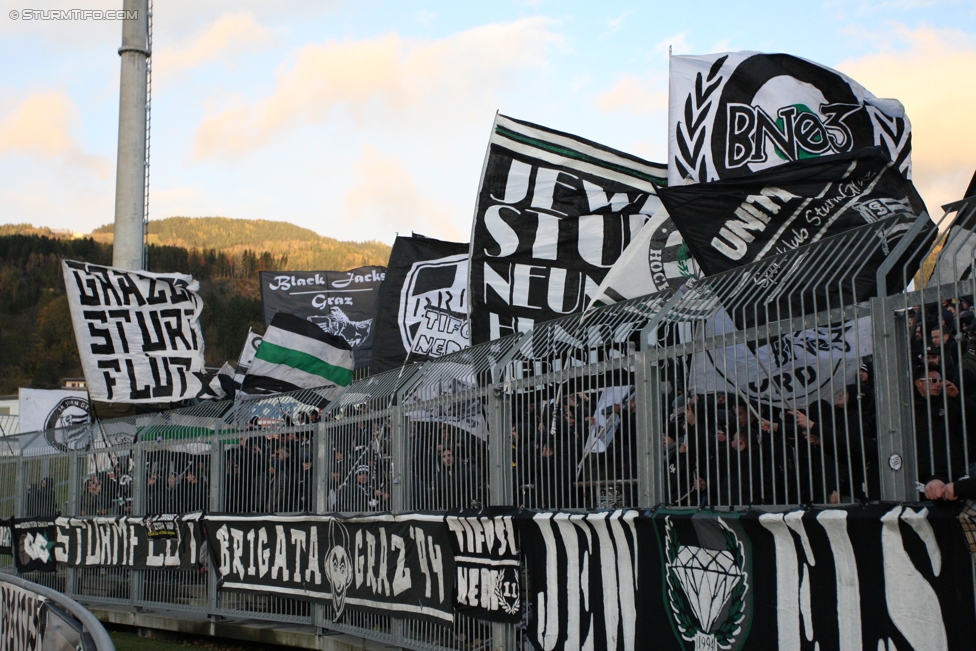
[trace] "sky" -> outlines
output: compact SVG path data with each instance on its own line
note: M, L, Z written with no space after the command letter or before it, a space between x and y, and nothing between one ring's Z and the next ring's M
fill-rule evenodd
M976 167L976 131L971 118L976 99L976 3L915 0L772 2L563 2L544 0L498 0L491 2L340 1L164 0L153 8L150 218L215 216L286 221L341 240L393 242L395 235L416 232L443 239L468 242L481 169L495 111L593 140L655 162L667 161L668 55L747 50L790 53L845 72L877 96L903 102L913 126L913 180L932 214L941 215L940 205L961 198ZM122 24L118 21L28 21L11 19L10 11L27 9L122 9L122 0L0 0L0 224L23 223L84 233L113 221Z

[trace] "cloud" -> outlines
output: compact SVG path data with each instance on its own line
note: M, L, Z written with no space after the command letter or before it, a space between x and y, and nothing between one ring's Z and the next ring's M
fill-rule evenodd
M971 83L976 64L976 37L956 30L923 27L913 30L897 24L889 30L886 50L843 62L836 67L856 80L877 96L896 98L904 104L913 127L913 179L931 211L938 218L941 204L960 199L976 167L976 131L972 127L972 106L976 105L976 87ZM893 43L901 47L895 50Z
M549 31L547 18L528 18L510 23L485 25L433 41L406 41L395 33L372 39L307 45L293 51L278 72L275 86L270 95L237 108L227 108L210 113L200 125L195 142L195 157L206 158L221 154L235 155L264 145L283 132L305 125L325 122L338 113L359 121L372 119L381 124L393 116L442 121L492 97L495 90L510 83L521 70L546 67L548 48L559 39Z
M257 22L251 12L222 15L202 33L183 47L166 47L157 49L153 55L153 73L162 77L173 76L196 67L217 61L230 61L235 57L268 44L271 40L270 32L263 26Z
M644 78L631 74L625 73L612 88L599 96L596 101L597 107L604 113L623 111L641 115L668 109L668 94L667 79L665 75L656 75Z
M653 46L652 51L656 53L668 53L670 48L671 53L675 55L688 54L692 52L694 48L694 44L690 43L687 39L689 33L687 30L669 36L661 40Z
M607 29L601 34L601 38L611 35L619 31L623 26L627 18L636 12L632 9L628 9L615 18L610 18L606 19Z
M369 145L363 147L361 157L353 166L353 183L345 194L341 209L341 223L346 224L346 230L353 239L363 240L376 238L376 233L388 233L396 231L406 235L412 230L428 235L461 241L459 232L451 218L451 211L447 204L425 197L418 187L409 169L394 155L385 155Z
M32 93L0 119L0 157L12 154L26 154L41 160L62 162L68 165L87 168L103 179L110 175L110 163L103 158L86 153L72 135L71 130L79 121L78 108L65 92L53 91Z

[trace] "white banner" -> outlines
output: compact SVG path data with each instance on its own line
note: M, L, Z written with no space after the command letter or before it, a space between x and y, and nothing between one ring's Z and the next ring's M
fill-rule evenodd
M204 373L204 341L199 319L204 304L198 294L199 283L188 275L131 271L66 260L62 263L66 288L77 343L91 398L98 401L136 403L172 402L195 397L202 389L200 376Z
M905 177L911 179L911 124L901 103L894 99L879 99L849 77L824 66L794 56L743 51L695 56L674 56L670 58L668 186L711 181L741 176L791 161L879 146Z
M263 336L254 332L250 327L245 343L234 373L234 382L239 388L243 380L255 357L257 349L263 340Z
M776 337L768 344L757 347L743 344L711 349L694 355L690 386L693 394L727 392L778 407L794 409L822 399L834 404L838 394L847 385L855 382L860 363L859 358L872 354L871 317L862 317L845 323L815 328ZM727 313L721 309L715 316L704 323L704 332L697 333L696 340L727 336L732 339L735 327Z
M23 433L82 425L90 423L90 408L87 393L83 391L71 390L47 390L19 388L19 397L20 431Z

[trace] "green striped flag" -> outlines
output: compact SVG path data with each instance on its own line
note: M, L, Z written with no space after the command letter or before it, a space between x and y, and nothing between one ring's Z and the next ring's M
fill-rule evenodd
M284 392L302 389L336 386L346 386L352 383L354 363L353 353L348 343L340 337L327 333L315 324L294 315L280 312L273 317L242 384L242 392L253 395Z

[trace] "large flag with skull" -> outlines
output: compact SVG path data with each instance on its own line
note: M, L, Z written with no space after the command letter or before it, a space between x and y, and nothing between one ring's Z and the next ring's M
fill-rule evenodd
M696 56L675 56L670 59L669 125L669 185L720 180L742 176L788 162L824 155L848 152L879 145L898 170L911 179L911 124L902 104L898 100L877 98L854 80L834 70L795 56L744 51Z
M392 249L385 281L380 289L371 367L371 373L375 374L411 362L418 362L447 355L469 347L470 341L467 308L468 244L442 241L415 234L411 237L397 236Z

